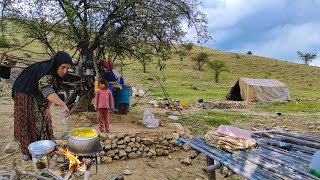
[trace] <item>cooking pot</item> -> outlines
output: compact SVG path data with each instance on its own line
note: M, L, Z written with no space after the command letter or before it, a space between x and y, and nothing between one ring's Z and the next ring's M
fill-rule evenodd
M67 147L70 152L76 155L81 156L90 156L94 154L99 152L102 148L99 140L97 131L91 128L77 128L72 130L69 134L67 143Z
M50 140L41 140L32 143L28 145L28 149L31 155L46 155L50 153L55 150L56 146L55 142L54 142Z
M49 167L48 155L47 157L47 155L54 151L56 148L56 143L50 140L41 140L32 143L28 145L28 149L32 157L32 159L35 171L42 171L47 168Z

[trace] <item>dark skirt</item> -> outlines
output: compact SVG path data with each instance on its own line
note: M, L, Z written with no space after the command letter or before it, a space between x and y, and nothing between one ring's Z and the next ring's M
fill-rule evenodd
M14 95L14 136L15 140L20 144L22 154L27 155L29 154L28 149L28 145L33 142L46 139L50 140L54 139L52 125L52 121L51 117L45 117L45 109L37 97L32 95L31 96L20 92L15 92Z

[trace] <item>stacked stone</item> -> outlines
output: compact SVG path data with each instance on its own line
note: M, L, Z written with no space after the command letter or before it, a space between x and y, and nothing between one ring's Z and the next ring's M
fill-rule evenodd
M246 105L242 103L237 103L231 102L233 103L225 102L207 102L203 103L196 103L192 105L193 107L198 108L215 109L245 109L246 107Z
M141 137L135 134L130 134L118 133L116 134L109 134L107 138L101 141L101 145L103 146L103 150L100 153L100 159L102 163L109 163L116 160L124 160L128 158L130 159L141 158L146 158L156 156L166 156L175 151L179 150L184 146L176 144L180 136L179 133L175 133L164 135L157 137Z

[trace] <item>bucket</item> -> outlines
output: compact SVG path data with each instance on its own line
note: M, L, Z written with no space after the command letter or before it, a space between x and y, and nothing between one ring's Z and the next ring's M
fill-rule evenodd
M121 104L122 107L123 106L127 106L127 111L129 111L130 105L130 100L131 88L128 86L123 86L123 89L121 90L116 90L114 93L114 101L115 109L119 109Z
M311 174L313 174L315 176L320 178L320 151L316 151L314 155L313 154L312 159L310 165L310 170L309 170Z
M28 145L28 150L32 157L32 161L34 166L34 170L37 171L42 171L48 168L49 167L48 154L54 151L56 146L56 145L53 141L49 140L41 140L32 143Z

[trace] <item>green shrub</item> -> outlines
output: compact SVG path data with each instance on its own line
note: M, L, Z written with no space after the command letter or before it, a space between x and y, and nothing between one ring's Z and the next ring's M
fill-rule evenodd
M0 48L9 48L10 47L10 43L8 39L6 37L2 36L0 36Z

